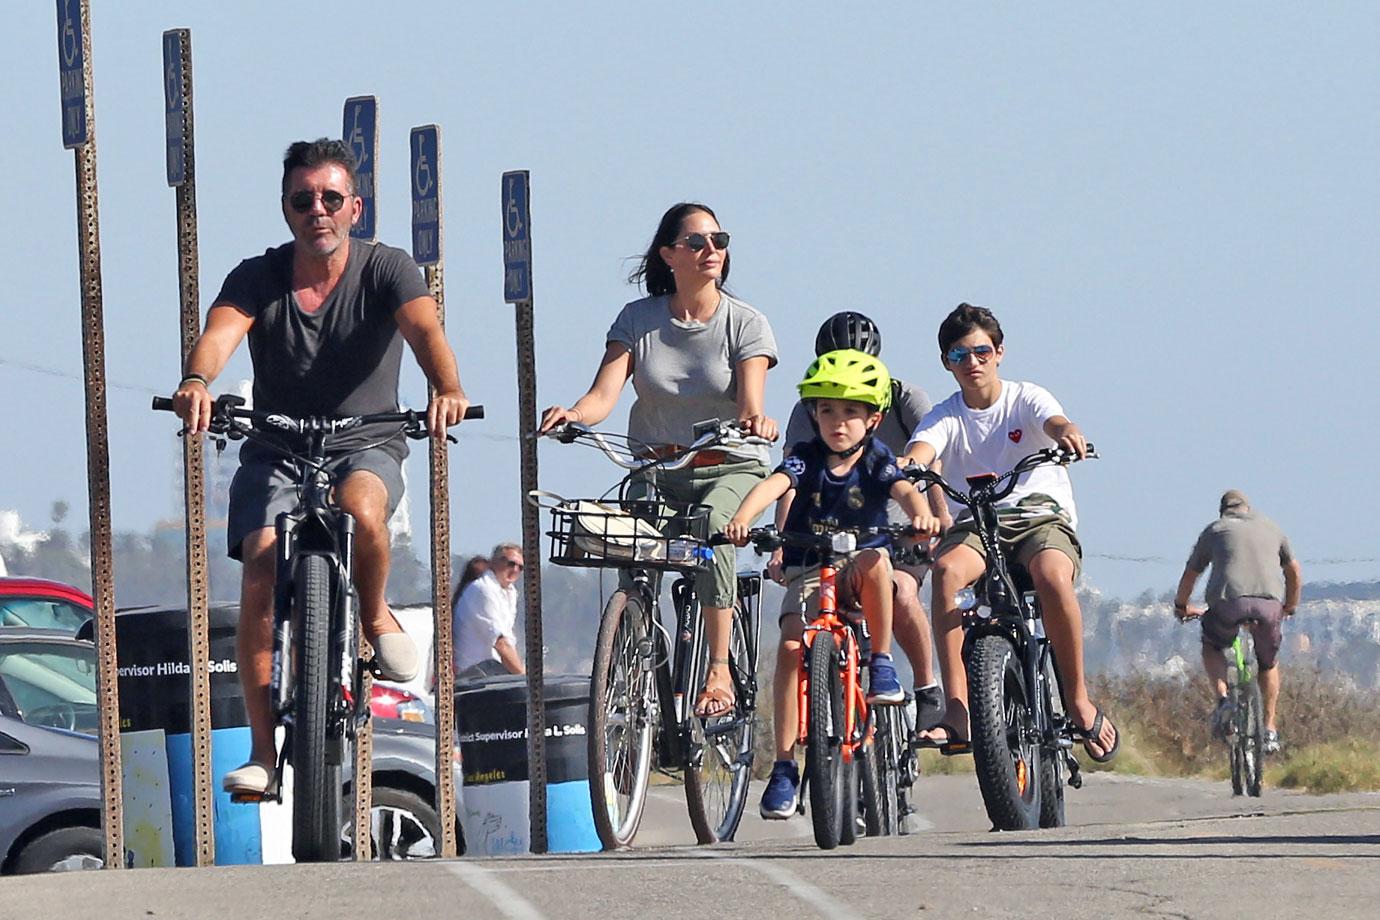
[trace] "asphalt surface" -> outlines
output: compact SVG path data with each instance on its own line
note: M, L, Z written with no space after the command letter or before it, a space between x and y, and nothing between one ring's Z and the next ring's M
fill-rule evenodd
M655 787L635 849L622 853L406 863L106 871L0 879L0 918L259 918L377 916L611 920L615 918L898 917L1029 917L1331 918L1380 917L1380 795L1311 796L1268 790L1262 799L1232 799L1225 782L1146 780L1095 773L1081 790L1069 790L1068 828L1032 832L991 834L972 776L924 777L916 789L922 819L916 834L867 840L827 853L814 848L807 817L768 823L755 815L756 790L736 844L693 847L679 787Z

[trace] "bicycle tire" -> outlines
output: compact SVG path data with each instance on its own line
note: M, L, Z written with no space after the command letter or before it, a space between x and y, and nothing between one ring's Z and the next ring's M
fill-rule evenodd
M809 682L808 701L809 706L806 768L810 793L810 806L815 842L820 848L827 850L835 848L841 840L841 819L843 810L844 774L841 752L843 733L843 705L841 681L836 661L837 651L832 636L826 632L818 632L810 648L808 663Z
M1040 828L1062 827L1066 825L1065 793L1065 774L1064 751L1057 747L1046 747L1042 752L1040 764ZM1054 670L1053 655L1051 651L1045 662L1043 677L1042 700L1051 725L1064 715L1059 686Z
M974 760L980 788L988 815L996 830L1023 830L1038 828L1040 815L1040 746L1031 740L1029 699L1015 647L1004 636L988 634L976 637L968 664L970 714Z
M610 851L632 845L644 811L652 758L652 739L657 705L655 683L648 656L643 654L647 622L643 598L619 589L610 598L601 617L592 670L589 711L588 780L595 827L603 848Z
M294 775L292 820L293 826L292 853L297 862L338 861L342 855L342 787L340 763L332 764L328 755L331 701L331 668L337 663L331 653L332 591L330 561L320 554L299 557L295 571L292 598L296 671L291 749Z
M877 714L874 741L875 748L874 767L877 811L875 823L869 819L868 835L894 836L901 832L901 744L905 743L902 728L902 706L881 706L874 710Z
M705 720L706 741L697 751L694 744L687 746L691 762L685 764L684 781L687 806L692 826L700 845L733 840L745 809L751 780L756 713L748 708L744 690L755 674L747 637L748 626L745 613L739 604L732 609L729 661L735 688L735 706L730 718ZM706 633L702 630L691 689L697 694L707 672ZM716 727L724 730L710 734Z
M862 813L866 837L875 837L885 835L882 796L882 779L880 767L882 752L874 735L873 739L859 746L858 753L854 763L860 776Z
M1246 714L1242 741L1245 790L1249 797L1260 797L1262 793L1264 752L1263 705L1261 690L1258 680L1254 678L1249 682L1244 695L1246 700Z

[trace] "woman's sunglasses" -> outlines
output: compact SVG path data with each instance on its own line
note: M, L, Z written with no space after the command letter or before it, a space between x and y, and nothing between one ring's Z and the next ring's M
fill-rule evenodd
M700 252L711 243L717 251L724 251L729 247L730 235L727 231L717 231L706 234L697 232L688 234L682 240L691 252Z
M971 348L965 347L953 347L945 355L948 363L956 365L964 363L969 356L976 357L978 363L983 364L987 363L995 352L994 347L989 345L980 345Z
M287 197L288 204L296 213L303 214L310 212L317 197L316 193L308 190L302 190L293 193ZM323 206L328 213L333 214L339 211L343 206L348 196L337 191L328 189L319 194Z

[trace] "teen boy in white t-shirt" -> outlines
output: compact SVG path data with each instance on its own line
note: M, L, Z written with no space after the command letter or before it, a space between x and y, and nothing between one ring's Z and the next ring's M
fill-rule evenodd
M1087 447L1083 434L1049 392L1034 384L1001 380L997 371L1004 354L1002 328L989 310L963 303L944 320L939 331L941 361L956 379L960 390L928 412L914 433L901 462L927 465L939 458L947 481L962 490L968 476L1007 472L1028 454L1057 445L1084 457ZM1002 540L1010 560L1028 569L1040 600L1045 627L1060 667L1071 720L1091 758L1102 763L1114 757L1120 741L1116 728L1088 698L1084 677L1081 613L1073 586L1081 564L1081 550L1075 532L1077 517L1066 467L1046 464L1021 476L1011 494L999 504ZM921 734L922 741L952 754L970 750L966 673L961 659L962 631L954 594L980 577L985 567L982 545L967 509L951 503L956 520L934 553L932 611L943 682L947 692L946 717L932 730Z

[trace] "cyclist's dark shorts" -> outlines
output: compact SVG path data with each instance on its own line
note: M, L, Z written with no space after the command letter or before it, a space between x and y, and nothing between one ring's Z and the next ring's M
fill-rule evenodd
M290 460L241 449L241 464L230 485L227 530L228 556L242 562L242 542L253 531L273 525L279 513L289 511L297 505L298 497L295 468ZM362 470L374 473L383 481L388 493L388 511L390 518L400 502L404 491L401 459L385 448L373 448L330 461L339 483L351 473Z
M1218 650L1231 646L1235 639L1239 621L1253 617L1261 621L1252 627L1257 659L1261 670L1270 670L1275 666L1282 639L1283 608L1281 601L1265 597L1239 597L1223 601L1209 608L1202 618L1202 643Z

